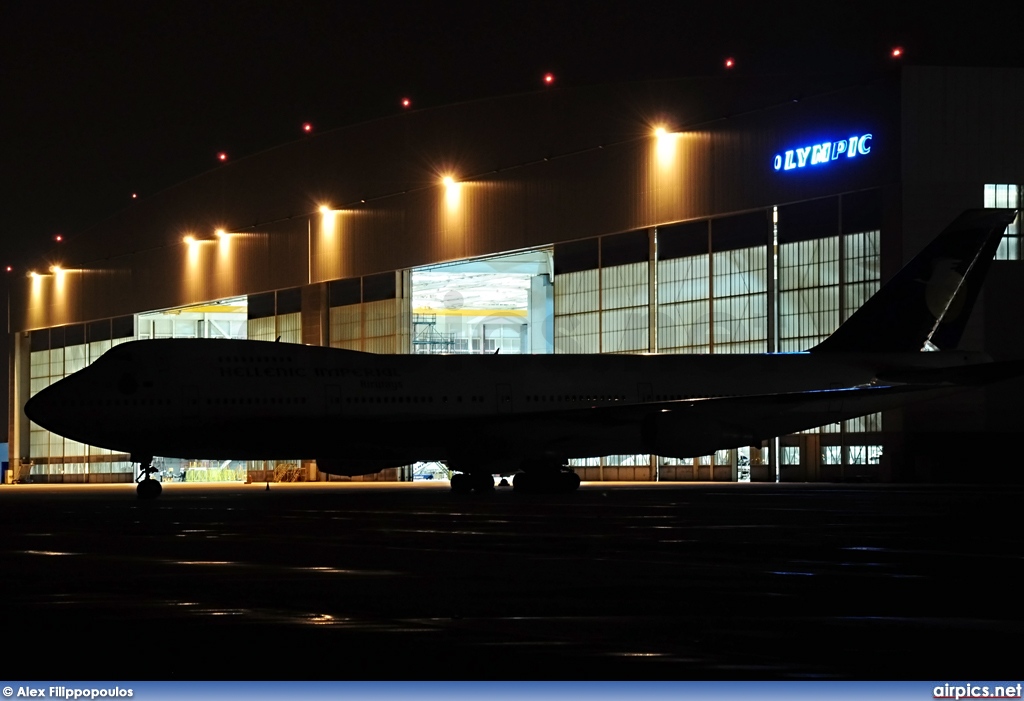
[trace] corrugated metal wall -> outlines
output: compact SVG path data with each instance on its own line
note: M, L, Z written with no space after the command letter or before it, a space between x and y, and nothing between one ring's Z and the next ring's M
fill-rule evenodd
M827 92L825 83L736 80L689 80L522 95L411 113L313 137L231 163L149 198L66 243L64 266L83 272L43 276L14 291L13 329L38 328L107 317L561 242L871 187L898 180L898 83L888 76L865 85ZM775 173L771 166L773 156L784 148L870 130L876 133L874 157L816 173ZM659 123L677 134L665 142L652 134ZM448 188L440 181L447 174L459 183ZM231 234L217 242L216 228ZM185 234L197 237L197 243L183 243Z

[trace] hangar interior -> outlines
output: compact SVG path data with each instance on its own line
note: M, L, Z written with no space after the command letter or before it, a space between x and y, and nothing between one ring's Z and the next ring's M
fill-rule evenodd
M706 97L707 82L665 86L666 103L683 116L698 101L713 105L677 131L655 130L649 122L623 135L624 112L634 118L639 107L589 93L519 97L459 106L353 128L252 157L181 185L100 228L78 251L78 265L35 275L12 295L12 476L31 481L129 481L135 477L127 456L63 439L29 422L20 409L29 397L126 340L178 337L239 338L320 345L376 353L750 353L803 351L823 340L950 219L964 207L1019 207L1024 158L995 161L960 154L980 147L959 137L962 122L933 119L935 101L986 90L987 72L921 72L895 75L838 91L799 87L800 100L730 84L720 105ZM583 480L828 481L887 479L910 414L888 411L686 461L649 455L615 455L570 462ZM159 463L167 480L326 480L311 461L212 463L196 458ZM433 140L459 132L477 160L462 183L403 172L409 142ZM203 238L174 216L181 207L213 221L256 222ZM365 168L365 181L385 194L375 198L340 182L336 171L342 155ZM447 474L437 466L417 465L356 479L406 479ZM1019 217L1008 231L996 257L1010 266L1021 257ZM267 183L283 169L303 184L301 198L289 200ZM326 182L337 183L334 199L353 203L337 209L307 199ZM924 132L947 139L947 161L933 161L931 147L916 140ZM1005 119L1006 110L956 117L973 129L979 119ZM736 94L759 100L750 112L736 112ZM986 322L973 324L971 343L983 346ZM984 131L990 152L1003 148L994 128ZM608 112L607 119L578 120L596 106ZM666 399L655 387L642 387L639 398ZM149 249L135 243L138 230L148 231ZM998 299L983 314L998 315Z

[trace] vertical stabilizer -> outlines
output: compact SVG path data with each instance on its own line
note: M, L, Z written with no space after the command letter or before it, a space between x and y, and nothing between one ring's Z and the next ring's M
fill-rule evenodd
M964 211L934 240L917 255L829 337L810 350L814 352L907 352L925 350L949 350L957 346L1003 233L1015 215L1015 210L995 209L977 209Z

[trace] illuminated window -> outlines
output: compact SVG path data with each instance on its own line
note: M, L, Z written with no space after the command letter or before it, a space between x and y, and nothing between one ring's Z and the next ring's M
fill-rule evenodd
M843 317L844 322L855 311L861 307L880 287L880 230L845 234L843 238L845 275L844 280L844 290Z
M1022 185L1006 184L985 184L984 189L984 208L1003 208L1018 209L1022 200ZM1020 216L1019 212L1006 230L995 255L995 260L1022 260L1020 225Z
M827 465L842 465L842 446L838 445L823 445L821 449L822 464Z
M713 272L712 283L713 297L712 304L714 353L758 353L767 351L767 259L765 247L759 246L713 253L712 260Z
M823 340L837 328L839 319L839 236L783 243L779 247L779 319L780 351L804 351Z
M556 274L554 280L554 328L555 338L554 347L556 353L600 353L599 284L600 271L596 269L568 272L560 275L556 266Z
M648 263L642 262L605 268L601 272L602 323L601 328L601 351L606 353L645 352L649 349L648 310Z
M710 351L710 279L709 275L710 257L707 253L659 261L657 270L658 278L658 351L668 353L706 353Z

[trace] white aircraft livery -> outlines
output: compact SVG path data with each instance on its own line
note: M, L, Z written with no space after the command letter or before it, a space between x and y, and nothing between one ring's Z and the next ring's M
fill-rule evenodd
M763 440L1024 374L1021 363L996 363L983 353L955 350L1001 237L1015 211L990 209L965 211L829 337L806 352L735 355L381 355L330 348L245 340L183 339L132 341L116 346L86 368L37 393L25 406L27 416L44 428L74 440L128 454L140 465L139 496L157 497L160 483L150 478L152 456L217 459L314 459L323 472L352 476L425 460L444 461L457 473L451 483L454 491L492 490L494 474L513 475L517 491L572 491L580 480L567 466L568 459L617 454L653 454L684 459L724 449L760 444Z

